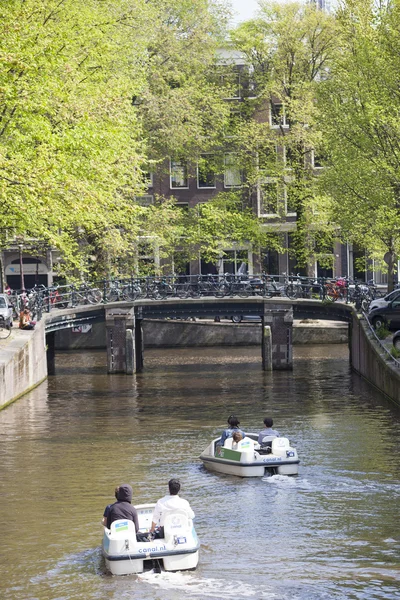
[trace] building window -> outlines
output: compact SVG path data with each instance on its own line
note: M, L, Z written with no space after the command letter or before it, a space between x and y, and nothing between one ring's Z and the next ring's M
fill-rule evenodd
M225 165L224 174L224 188L236 187L240 187L242 183L242 176L241 171L237 163L237 155L233 153L229 153L224 155L224 167Z
M248 250L242 250L226 250L223 257L221 259L219 264L219 268L220 274L226 273L235 275L240 274L247 274L248 268L247 269L249 255Z
M288 126L284 107L283 103L274 103L270 102L270 123L271 127L278 127L282 126L284 127Z
M214 167L214 155L206 154L201 155L197 168L197 186L199 189L208 188L208 189L216 187L216 177Z
M233 73L225 74L221 75L221 82L222 86L226 89L227 94L224 99L240 99L241 95L241 82L239 73L231 72Z
M187 162L183 160L171 160L170 165L170 189L177 189L188 188L188 171Z
M266 178L260 185L259 191L260 197L259 216L278 216L278 202L279 200L278 183L277 181L271 178Z
M297 212L296 203L296 191L293 185L290 185L290 183L286 183L284 187L286 215L291 216L295 216Z
M326 163L326 158L322 153L318 152L318 153L314 150L312 150L311 153L312 167L315 169L319 169L323 168L325 163Z
M154 184L153 181L154 181L152 172L146 172L144 171L142 175L143 178L143 182L147 188L152 188Z
M135 196L135 200L139 205L144 206L149 206L154 204L154 196L150 194L143 194L145 195Z

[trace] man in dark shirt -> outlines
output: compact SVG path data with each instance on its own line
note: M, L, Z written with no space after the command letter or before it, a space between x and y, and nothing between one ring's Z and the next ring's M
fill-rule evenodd
M107 518L107 528L110 529L112 523L120 519L126 519L134 522L136 533L139 529L138 514L136 510L131 504L133 492L132 491L132 487L128 484L121 484L118 489L116 502L110 506Z

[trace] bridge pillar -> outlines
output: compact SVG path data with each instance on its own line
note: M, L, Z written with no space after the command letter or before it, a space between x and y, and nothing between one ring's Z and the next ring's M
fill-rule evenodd
M263 332L266 328L266 326L270 326L271 330L272 346L272 370L289 370L293 368L292 343L293 311L293 307L281 304L270 304L264 303L264 315L262 320ZM266 371L264 364L264 334L263 337L263 367Z
M106 314L107 367L108 373L112 374L119 373L133 374L136 370L135 351L136 347L135 338L135 317L133 308L116 307L105 310Z

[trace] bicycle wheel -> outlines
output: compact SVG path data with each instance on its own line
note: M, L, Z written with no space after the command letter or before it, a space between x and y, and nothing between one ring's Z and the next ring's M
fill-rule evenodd
M248 285L241 286L237 292L240 297L248 297L251 293L252 295L252 288L250 284L246 284Z
M325 300L332 301L330 302L335 302L338 298L339 296L336 290L331 288L328 288L326 291L325 296Z
M189 284L177 284L176 287L176 292L175 292L177 297L183 299L188 298L190 294L190 291Z
M136 286L126 286L122 291L123 298L129 301L133 301L137 299L140 295L141 293L141 289L140 287L135 285Z
M285 294L288 298L292 299L296 299L298 296L298 286L293 284L288 284L285 288Z
M107 297L106 297L108 302L115 302L119 300L120 295L118 290L114 288L111 288L107 293Z
M0 339L6 339L10 336L11 332L11 329L3 322L4 323L0 323Z
M98 289L93 289L88 291L87 295L87 299L90 304L99 304L102 300L103 296L101 291Z
M217 297L224 297L229 294L230 290L230 286L224 283L222 283L218 285L217 284L214 290L214 296Z

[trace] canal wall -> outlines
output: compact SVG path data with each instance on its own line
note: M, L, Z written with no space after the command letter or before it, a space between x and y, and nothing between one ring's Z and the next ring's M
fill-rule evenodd
M400 370L393 361L388 360L388 354L376 340L369 328L365 318L361 315L353 312L353 317L351 323L349 344L351 365L354 370L376 388L400 406Z
M44 328L44 321L37 324L34 330L28 331L18 330L14 330L9 338L0 343L0 410L41 383L47 376L46 347Z
M169 347L239 346L261 345L261 337L262 331L260 323L244 323L236 324L228 322L199 321L193 322L174 320L143 320L144 348ZM310 344L339 344L348 342L348 324L343 322L308 320L293 322L293 345ZM55 332L55 346L57 350L80 349L102 349L106 347L105 323L94 323L90 330L81 332L70 329Z

